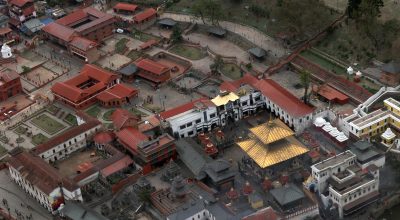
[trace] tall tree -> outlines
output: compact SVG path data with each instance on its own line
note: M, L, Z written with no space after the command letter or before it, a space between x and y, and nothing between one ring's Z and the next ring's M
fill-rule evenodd
M300 73L300 79L301 83L304 88L304 95L303 99L304 103L308 104L308 91L310 86L311 80L311 73L307 70L302 70Z
M181 29L178 26L174 26L173 29L173 31L171 35L171 39L173 43L176 43L182 40L182 33Z
M195 16L200 18L205 25L206 23L206 19L210 21L213 25L217 25L219 21L223 17L223 13L222 8L220 3L213 0L197 0L195 4L193 5L192 10Z
M217 55L214 59L214 63L210 65L210 68L213 73L217 73L223 66L224 62L221 56L219 55Z

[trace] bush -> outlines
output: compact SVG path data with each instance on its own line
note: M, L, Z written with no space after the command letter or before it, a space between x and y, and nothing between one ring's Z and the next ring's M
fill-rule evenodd
M249 9L255 16L260 17L269 17L269 12L267 10L263 8L259 5L252 4Z

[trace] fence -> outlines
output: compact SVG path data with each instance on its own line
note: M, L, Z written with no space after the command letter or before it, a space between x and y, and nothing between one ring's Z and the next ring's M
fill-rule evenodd
M318 211L318 205L316 205L303 209L291 214L285 216L284 219L290 219L295 217L298 216L302 215L306 213L310 213L311 215L311 213L316 211L317 209Z

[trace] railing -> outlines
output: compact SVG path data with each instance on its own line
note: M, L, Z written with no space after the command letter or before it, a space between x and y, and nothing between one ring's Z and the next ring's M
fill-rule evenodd
M309 212L314 211L317 209L318 209L318 205L314 205L314 206L309 207L295 212L295 213L290 214L285 216L284 219L290 219L295 217Z

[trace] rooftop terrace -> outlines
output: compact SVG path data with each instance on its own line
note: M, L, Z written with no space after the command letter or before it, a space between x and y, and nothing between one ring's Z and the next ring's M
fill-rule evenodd
M314 165L312 166L314 167L320 171L330 167L333 167L338 164L342 163L347 160L356 156L350 151L346 151L333 157L329 158Z

